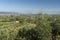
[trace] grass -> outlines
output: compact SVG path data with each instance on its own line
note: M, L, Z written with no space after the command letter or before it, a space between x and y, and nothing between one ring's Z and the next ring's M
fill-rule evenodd
M24 29L28 30L35 27L37 25L29 23L25 23L21 25L19 24L21 23L11 22L0 22L0 39L3 40L11 40L15 39L20 29L26 28Z

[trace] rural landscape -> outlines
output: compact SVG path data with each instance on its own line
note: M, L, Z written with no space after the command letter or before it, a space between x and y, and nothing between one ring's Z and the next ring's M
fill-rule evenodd
M60 40L60 0L0 0L0 40Z
M7 16L9 15L2 16L4 15L0 16L0 40L60 40L60 14L51 15L47 14L37 13L39 14L35 14L31 15L33 14L29 15L31 14L28 15L24 14L26 15L21 15L20 13L19 17L16 13L16 16L12 15Z

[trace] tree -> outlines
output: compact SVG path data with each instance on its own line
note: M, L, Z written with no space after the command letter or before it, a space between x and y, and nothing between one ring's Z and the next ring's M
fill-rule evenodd
M51 27L48 22L46 18L45 18L43 14L39 14L38 16L37 14L36 26L36 30L39 34L39 36L40 40L51 40Z
M52 27L52 40L56 40L56 36L59 34L60 30L60 21L59 17L56 16L52 22L50 23Z

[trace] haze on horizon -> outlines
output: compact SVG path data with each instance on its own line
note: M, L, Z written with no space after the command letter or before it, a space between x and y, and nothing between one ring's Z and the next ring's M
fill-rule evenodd
M26 13L37 13L41 11L51 13L55 14L54 13L60 12L60 0L0 0L0 12L13 12Z

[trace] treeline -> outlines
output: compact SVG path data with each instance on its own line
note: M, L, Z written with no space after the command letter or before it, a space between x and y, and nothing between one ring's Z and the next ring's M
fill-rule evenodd
M11 16L13 15L10 16L0 17L0 40L56 40L56 36L59 35L60 35L60 15L55 14L57 15L53 15L38 13L40 14L38 14L34 16L31 15L27 16L29 15L23 16ZM15 22L18 21L18 23ZM6 24L6 22L7 22L7 23Z

